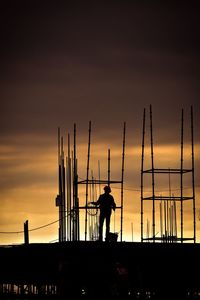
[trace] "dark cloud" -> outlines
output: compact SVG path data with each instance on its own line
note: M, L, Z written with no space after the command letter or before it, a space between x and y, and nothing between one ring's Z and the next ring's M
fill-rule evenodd
M68 3L49 1L28 1L18 1L18 4L6 5L1 11L2 36L1 59L2 70L0 79L1 97L1 113L0 124L2 134L22 132L49 133L60 125L68 129L75 122L79 123L81 128L91 119L95 122L97 127L103 129L113 129L126 120L131 128L140 131L143 108L152 104L157 128L167 134L166 126L173 128L176 124L182 107L188 111L193 104L195 108L195 114L199 109L199 31L198 12L195 2L177 2L161 4L144 1L137 2L121 1L108 2L100 1L95 2L89 1Z

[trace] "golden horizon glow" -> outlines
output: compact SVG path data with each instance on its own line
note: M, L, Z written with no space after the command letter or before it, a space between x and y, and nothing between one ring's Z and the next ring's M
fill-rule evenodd
M57 180L57 149L54 138L52 141L50 137L25 135L27 136L15 137L14 141L8 139L0 148L0 153L1 173L0 177L1 183L1 203L0 232L15 232L23 231L23 225L26 220L29 220L29 230L33 229L58 220L58 209L55 205L55 198L58 193ZM132 241L140 241L140 175L141 153L141 146L135 146L127 143L125 151L124 197L124 207L123 240ZM107 150L111 148L111 179L120 180L121 176L121 157L122 147L116 139L109 145L103 141L96 139L91 148L90 177L92 170L94 178L98 178L98 161L100 161L101 171L101 179L107 179ZM175 144L162 145L154 147L156 167L163 167L178 168L180 163L179 154L180 146ZM30 242L46 242L55 241L58 236L58 222L36 231L30 231ZM78 168L78 174L81 178L85 178L86 174L87 144L81 140L77 146ZM0 234L0 244L4 244L23 243L23 233L15 234ZM190 219L190 209L186 207L184 223L184 231L191 235L192 229L192 225ZM190 166L190 156L191 148L189 144L184 146L184 162L186 166ZM168 183L158 179L159 183L157 187L158 192L165 194L168 190ZM120 185L112 185L112 192L118 204L120 204ZM79 190L80 203L85 204L85 187L81 187ZM199 187L196 183L196 208L198 213L200 207L198 201L200 193ZM115 229L118 233L120 229L119 213L117 211L115 221ZM185 194L190 193L191 182L189 178L185 184L188 189L183 190ZM198 216L197 217L197 241L200 241L200 232ZM81 219L81 238L84 239L84 223ZM180 187L175 181L172 185L172 191ZM146 159L149 160L149 147L146 145ZM195 144L195 153L199 152L200 144ZM97 197L102 190L102 186L96 188ZM111 225L111 230L114 230L114 216L112 216ZM146 220L151 217L148 211L145 217L145 227L146 225ZM147 193L152 188L147 181ZM159 220L156 228L159 230Z

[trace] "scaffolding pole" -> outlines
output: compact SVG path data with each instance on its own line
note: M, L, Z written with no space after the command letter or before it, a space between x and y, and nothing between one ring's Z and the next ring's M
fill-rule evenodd
M141 166L141 242L143 242L143 195L144 179L144 150L145 134L145 117L146 117L145 113L145 109L144 107L143 116L143 122L142 139L142 149Z
M60 129L58 126L58 192L57 201L56 205L59 206L59 227L58 232L59 242L63 241L62 240L62 218L61 201L61 192L62 194L61 185L61 146L60 139L61 141L60 133Z
M62 242L66 240L66 216L65 214L66 210L66 206L65 181L65 169L64 154L63 137L61 137L60 132L60 128L58 128L58 194L56 198L56 204L59 208L59 231L58 229L59 242Z
M66 202L65 179L65 172L64 157L64 153L63 136L61 139L61 177L62 183L61 181L62 187L62 202L61 206L62 212L62 241L66 241L66 208Z
M68 134L68 156L66 161L67 171L66 169L67 186L67 240L70 241L71 241L71 207L71 164L70 147L71 149L70 142L70 134Z
M123 235L123 213L124 197L124 189L123 191L124 183L124 171L125 155L125 144L126 140L125 142L126 136L126 124L124 121L123 132L123 138L122 155L122 165L121 182L121 237L120 239L122 243Z
M195 187L194 170L194 137L193 120L193 108L191 105L191 148L192 164L192 187L193 203L193 220L194 236L194 243L196 243L196 213L195 196Z
M108 186L110 186L110 166L111 160L110 153L110 149L108 149Z
M153 133L152 116L152 108L150 104L150 131L151 147L151 158L152 174L152 188L153 204L153 213L152 211L153 217L152 227L153 233L153 240L155 243L155 186L154 169L154 160L153 143Z
M183 241L183 131L184 117L183 110L182 108L181 119L181 162L180 171L181 169L180 176L180 180L181 196L180 194L181 198L181 244Z
M193 112L191 106L191 146L192 168L188 169L184 168L183 163L184 157L183 153L183 149L184 141L183 143L184 129L184 113L182 108L181 117L181 137L180 142L181 146L180 153L180 168L170 168L166 169L162 168L154 168L153 138L152 121L152 110L150 105L150 132L151 154L151 168L144 171L144 151L145 123L145 109L143 116L143 124L142 147L141 176L141 241L145 240L143 234L144 204L144 200L148 200L152 201L153 205L152 210L152 237L148 239L154 242L159 240L167 242L175 242L179 241L182 243L187 240L192 240L196 243L196 225L195 202L195 194L194 171L194 147L193 124ZM185 200L192 200L193 210L192 212L193 216L193 228L194 232L193 237L184 237L184 230L183 205ZM154 174L164 174L169 176L169 195L165 196L159 196L155 194L155 181ZM164 201L164 212L163 209L162 202L160 205L160 221L162 228L160 228L161 234L160 238L155 235L155 202L156 200ZM192 173L192 195L184 196L183 189L184 191L183 182L183 175L188 173ZM178 196L174 196L171 192L171 181L170 174L178 175L180 179L180 193ZM144 181L143 174L150 174L152 179L152 195L144 198ZM178 238L177 229L177 222L176 205L176 201L180 201L180 235ZM163 214L164 216L164 225L163 222Z
M76 124L74 124L74 143L73 162L73 239L74 241L79 240L79 221L78 204L78 186L77 181L78 183L77 166L76 147Z
M64 235L66 224L62 220L66 217L65 214L67 212L67 239L69 241L76 241L80 239L80 226L79 215L80 209L85 209L85 237L85 241L87 240L88 230L88 225L90 225L92 231L94 231L94 222L89 219L89 224L88 221L88 216L90 213L87 209L91 210L88 200L89 185L92 185L90 191L94 198L96 186L98 183L99 193L100 193L101 184L121 184L121 205L116 207L117 209L121 209L121 240L122 242L123 222L123 189L124 171L125 149L125 136L126 126L124 122L123 135L122 164L122 169L121 180L111 180L110 164L111 162L110 153L110 149L108 149L108 174L107 179L101 181L100 174L100 163L98 160L98 177L97 181L92 174L92 180L89 179L90 161L91 135L91 122L90 120L89 125L88 149L87 156L87 162L86 179L78 181L78 162L76 152L77 145L76 138L77 133L76 128L76 124L74 124L73 149L71 156L70 154L71 150L70 141L70 136L68 133L68 156L66 156L66 169L65 167L63 158L64 158L63 138L60 137L60 127L58 133L58 144L59 184L59 194L56 200L56 206L59 206L59 241L64 241L66 238L66 232ZM78 190L78 184L86 184L86 196L85 205L79 205ZM65 202L65 195L64 197L65 190L64 181L66 181L67 189L67 211L65 209L63 205ZM97 215L96 212L95 217L96 222ZM64 202L61 202L63 198Z
M88 222L87 217L89 216L87 216L88 200L88 187L89 175L90 159L90 153L91 137L91 120L89 123L89 130L88 141L88 145L87 162L86 179L86 196L85 209L86 207L85 214L85 242L87 239L87 220Z

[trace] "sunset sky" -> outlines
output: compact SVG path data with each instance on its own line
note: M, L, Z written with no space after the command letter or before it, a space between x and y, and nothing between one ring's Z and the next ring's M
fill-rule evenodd
M197 1L173 1L165 3L154 1L24 1L18 0L1 4L1 36L0 121L0 244L23 243L23 233L1 233L23 231L23 223L29 219L29 230L58 220L58 210L55 204L55 198L58 192L57 181L57 130L60 126L66 147L66 138L68 133L73 134L73 124L77 125L77 138L78 174L81 178L86 178L86 169L88 130L88 122L92 121L91 162L91 171L98 177L98 161L100 161L102 178L107 176L107 150L111 148L111 179L119 179L121 175L121 159L123 123L127 125L124 188L124 240L131 240L133 231L133 239L140 241L140 172L143 110L147 111L147 126L149 126L149 106L152 105L155 154L155 167L180 168L180 144L181 110L184 109L184 167L191 168L190 129L190 109L193 105L194 117L195 167L195 182L197 217L197 241L200 242L200 223L199 219L200 201L200 116L199 88L200 76L199 62L200 44L200 27ZM49 242L57 239L58 222L46 228L30 232L30 242ZM190 208L186 205L184 221L184 232L186 236L191 235L191 217ZM156 182L159 193L165 193L168 188L168 182L163 182L158 178ZM190 194L191 180L186 177L184 194ZM112 191L117 203L120 197L119 187L113 186ZM181 184L174 179L172 183L172 191L176 193ZM80 199L84 202L84 191L80 191ZM148 131L147 127L147 146L149 146Z

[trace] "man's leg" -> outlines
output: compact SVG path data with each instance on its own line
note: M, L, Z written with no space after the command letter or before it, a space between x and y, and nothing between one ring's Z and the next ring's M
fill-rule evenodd
M100 213L99 222L99 241L102 241L103 231L104 216L104 215Z
M106 215L106 241L109 241L110 225L110 221L111 213L110 213Z

